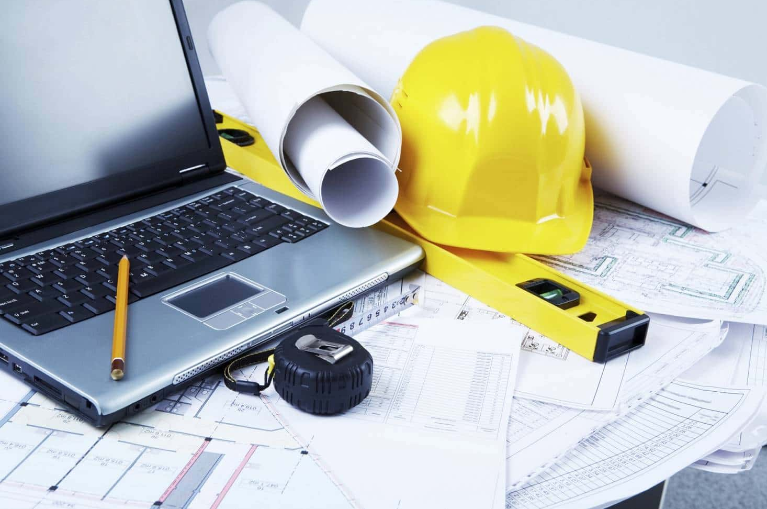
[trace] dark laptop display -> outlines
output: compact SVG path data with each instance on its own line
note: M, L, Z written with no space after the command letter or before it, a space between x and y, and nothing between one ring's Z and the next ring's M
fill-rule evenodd
M0 163L4 182L0 190L0 235L55 216L175 178L187 159L190 164L199 164L205 152L214 151L202 117L202 110L190 75L186 55L176 27L172 3L154 0L133 0L129 2L107 2L88 0L7 2L0 17L0 70L0 88L3 92L0 131ZM112 41L109 45L98 44L106 39ZM67 189L64 193L40 197Z

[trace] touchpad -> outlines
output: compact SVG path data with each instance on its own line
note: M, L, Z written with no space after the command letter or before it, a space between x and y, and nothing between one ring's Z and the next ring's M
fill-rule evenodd
M175 308L217 330L224 330L287 301L284 296L255 282L249 280L235 273L230 273L218 276L208 281L179 291L163 299L164 303Z
M226 275L194 289L186 292L177 297L167 300L170 304L200 319L204 319L220 312L239 302L247 300L263 291L254 285L252 285L230 275Z

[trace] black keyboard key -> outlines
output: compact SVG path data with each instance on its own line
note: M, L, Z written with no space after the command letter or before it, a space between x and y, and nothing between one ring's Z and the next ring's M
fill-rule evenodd
M301 214L295 211L291 210L287 210L284 212L280 214L284 217L285 217L294 222L294 221L299 220L302 216Z
M153 251L155 252L150 252L139 255L135 260L142 262L147 265L152 265L159 262L165 257L158 251Z
M265 208L268 206L273 204L272 202L264 198L260 197L254 197L248 201L249 204L260 208Z
M189 226L188 229L198 234L203 234L208 231L212 228L212 226L204 222L199 222Z
M142 269L143 270L131 271L130 279L131 283L140 283L156 276Z
M283 229L284 228L279 228L269 232L269 235L278 238L282 239L286 234L290 233L289 230Z
M181 258L182 257L193 262L198 262L205 259L210 255L196 249L192 250L186 251L181 254Z
M255 237L244 232L239 232L230 236L229 239L235 243L240 244L245 243Z
M272 216L272 217L262 221L258 223L245 231L256 236L266 235L271 231L291 221L281 216Z
M172 246L167 246L157 252L163 258L171 258L179 256L183 251L182 249L175 246L176 245L170 245Z
M112 292L116 292L117 290L117 280L115 279L111 279L111 278L106 280L101 283L104 287L108 289Z
M99 253L89 248L77 248L79 249L72 250L69 254L73 257L80 261L90 260L99 256Z
M227 199L218 201L218 202L211 205L210 208L219 212L227 211L235 207L240 201L232 197L227 197Z
M236 216L237 215L226 213L227 212L222 212L217 215L217 218L224 222L230 222L234 220Z
M160 276L168 272L174 270L168 266L161 263L156 264L148 265L142 268L144 271L154 276Z
M58 275L62 279L71 279L79 275L83 272L74 265L71 266L63 267L56 270L54 273Z
M105 299L110 302L113 306L113 307L116 306L116 295L115 295L110 294L105 296ZM129 293L128 296L128 304L131 304L139 300L139 299L136 295Z
M274 213L268 210L264 209L257 209L257 210L247 215L240 217L237 221L246 225L251 226L264 220L274 216Z
M149 253L156 251L163 248L164 246L158 243L153 240L148 241L140 242L135 245L142 251ZM140 256L140 252L139 254L135 256Z
M23 328L35 335L39 335L54 331L70 324L71 322L58 314L49 314L51 315L42 316L22 325Z
M237 247L237 249L249 256L257 253L263 250L258 244L252 243L247 243Z
M66 294L59 297L58 301L68 307L73 307L82 304L90 299L79 291L71 294Z
M172 270L152 280L147 281L143 283L132 285L130 289L131 293L141 298L147 297L192 280L229 265L230 261L220 256L211 256L209 258L188 266L184 270L178 271Z
M53 287L46 287L42 288L37 288L32 290L27 294L39 301L42 301L50 299L55 299L62 294Z
M10 290L15 293L22 294L26 293L34 289L40 287L29 279L21 280L15 281L6 285L6 288Z
M115 310L115 305L104 297L100 297L94 300L83 303L83 307L90 311L96 315L98 315L109 312Z
M196 249L202 252L209 255L216 255L226 250L224 248L214 243L209 243L211 244L202 245Z
M274 203L264 208L276 214L282 214L288 210L287 208L281 205Z
M327 228L328 225L319 221L314 220L305 225L305 226L310 229L317 231L319 231L325 228Z
M131 259L143 253L143 249L139 248L139 247L132 244L129 244L119 250L117 253L121 255L126 255Z
M239 243L233 242L230 240L221 239L223 240L216 241L215 244L216 245L220 247L225 251L235 249L236 247Z
M76 264L74 267L78 269L82 272L86 272L86 273L98 271L104 267L104 264L99 260L100 256L99 258L93 259Z
M31 264L26 267L26 268L35 274L41 274L54 271L57 267L49 261L38 261Z
M184 258L180 256L176 256L170 257L164 259L161 263L166 265L174 269L179 269L191 264L193 262L188 259Z
M308 237L317 232L304 227L302 227L292 232L299 235L300 235L304 237Z
M29 279L40 287L48 286L56 282L61 280L61 277L54 273L49 272L47 273L38 274Z
M232 194L232 196L233 196L240 199L241 200L247 201L254 198L253 194L247 191L243 190L234 190Z
M219 255L234 262L242 260L248 257L248 255L240 250L235 249L233 250L228 250L224 251Z
M64 280L53 284L52 286L56 289L63 294L67 294L72 293L81 289L85 285L81 284L76 278L74 279Z
M66 255L70 255L72 251L74 251L78 249L80 249L76 244L72 243L57 247L56 250L57 251L61 254ZM99 238L99 235L96 235L95 238Z
M242 230L246 228L246 225L242 223L238 222L230 222L228 223L222 224L222 228L225 230L230 233L234 233Z
M18 267L10 269L3 273L3 276L8 280L12 281L16 281L24 279L27 279L34 274L29 270L20 266L16 266Z
M110 292L107 288L100 284L96 285L83 287L80 291L81 293L90 299L97 299L106 295Z
M59 312L59 314L71 323L76 323L95 316L95 314L81 305L79 305Z
M104 265L109 266L117 265L122 258L123 255L117 252L113 252L104 254L95 260Z
M303 227L303 225L300 225L294 222L291 222L286 224L281 227L282 228L290 232L294 232L299 229Z
M22 266L26 266L36 262L40 260L34 255L29 255L27 256L21 257L14 260L17 263Z
M58 254L49 259L50 263L60 268L61 268L73 265L80 261L76 259L67 255Z
M61 302L54 300L39 302L33 300L30 302L11 307L4 309L4 317L16 324L28 323L29 321L41 316L48 314L56 313L66 307Z
M304 238L303 236L299 236L298 234L294 233L288 233L283 236L280 238L284 241L290 243L294 243L298 242Z
M269 235L265 236L256 238L251 241L253 244L258 245L264 249L268 249L283 242L281 239L277 238L276 238Z
M95 271L97 272L86 273L80 274L74 278L78 282L84 286L92 286L97 285L104 281L104 279L108 279L105 273L101 271Z
M26 294L16 294L0 299L0 314L5 313L5 310L11 308L25 304L36 302L38 302L33 298Z

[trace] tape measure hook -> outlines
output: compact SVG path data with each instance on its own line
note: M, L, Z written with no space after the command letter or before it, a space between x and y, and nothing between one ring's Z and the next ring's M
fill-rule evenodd
M295 345L298 349L306 352L314 354L321 359L331 364L334 364L353 351L352 345L338 343L324 340L318 338L312 334L307 334L297 339Z

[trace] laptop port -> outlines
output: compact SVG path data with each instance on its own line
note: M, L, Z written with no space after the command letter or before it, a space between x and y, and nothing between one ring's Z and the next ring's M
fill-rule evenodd
M0 362L7 364L8 364L9 360L8 356L5 353L1 352L0 353Z
M23 372L22 367L19 365L15 363L13 363L12 366L13 371L19 374L22 374Z

